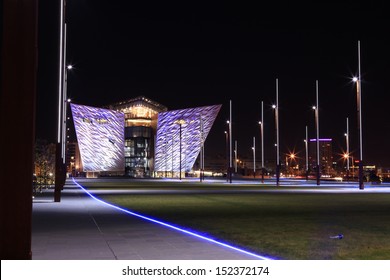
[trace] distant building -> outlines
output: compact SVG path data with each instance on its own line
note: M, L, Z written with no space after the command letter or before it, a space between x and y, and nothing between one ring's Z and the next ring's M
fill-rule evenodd
M320 171L321 175L334 175L333 160L333 156L332 139L326 138L328 139L319 139L319 153ZM310 139L309 142L309 170L312 172L316 172L317 168L317 139Z
M69 142L68 149L68 172L77 175L76 164L77 158L82 158L79 167L90 177L95 176L96 172L101 175L108 174L125 175L133 177L166 176L177 176L177 174L186 173L192 169L201 149L201 145L205 140L222 105L216 105L167 111L166 107L143 96L135 98L106 106L104 109L74 104L71 104L72 114L80 153L80 157L77 156L77 149Z
M67 171L69 175L74 176L72 177L79 176L82 172L83 174L83 169L79 148L77 142L67 142L66 149L66 161Z

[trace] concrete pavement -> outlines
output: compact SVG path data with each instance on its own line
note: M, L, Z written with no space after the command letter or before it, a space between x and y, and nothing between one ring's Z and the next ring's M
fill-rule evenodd
M140 260L239 260L260 259L264 257L242 251L236 248L231 248L194 236L136 217L93 199L80 187L68 180L62 192L61 202L53 202L53 189L44 190L33 199L32 246L32 260Z

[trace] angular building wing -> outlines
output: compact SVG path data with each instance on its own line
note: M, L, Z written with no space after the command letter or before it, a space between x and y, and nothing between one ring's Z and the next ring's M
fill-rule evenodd
M157 130L155 153L155 163L154 172L184 172L189 172L192 168L203 144L219 112L222 105L208 106L176 110L159 113L158 117Z
M115 171L123 171L125 167L124 156L124 113L119 112L112 110L98 108L74 104L70 104L76 132L77 139L80 150L81 158L84 172Z

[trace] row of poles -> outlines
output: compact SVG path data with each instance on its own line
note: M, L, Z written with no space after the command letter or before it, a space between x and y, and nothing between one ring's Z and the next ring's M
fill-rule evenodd
M361 92L361 78L360 55L360 41L358 41L358 77L354 77L353 80L356 84L357 96L357 109L358 125L357 125L359 136L359 156L358 165L359 171L358 175L359 189L364 190L363 175L363 165L362 132ZM275 111L275 127L276 141L275 145L276 149L276 185L279 186L280 182L280 166L279 121L279 92L278 79L276 79L276 103L272 106ZM315 115L316 139L316 181L317 185L320 185L321 172L320 171L320 151L319 118L319 89L318 80L316 80L316 104L313 108ZM229 110L230 114L229 119L227 122L229 126L229 133L225 132L229 138L229 162L227 170L227 181L231 183L232 181L233 168L232 161L232 102L230 99L230 106ZM264 124L263 113L263 100L261 103L261 121L259 121L261 133L261 156L262 182L264 182L264 132L263 128ZM347 138L347 149L346 153L347 163L347 169L349 169L349 128L348 117L347 120L347 133L344 134ZM306 157L306 175L308 172L308 130L306 125L306 137L305 141ZM255 137L253 137L253 147L252 147L254 155L255 155ZM254 173L255 171L255 156L253 157ZM237 153L237 147L235 147L235 153Z
M60 0L60 37L59 60L58 107L58 112L56 166L55 197L56 202L60 202L61 191L65 182L66 167L65 166L66 157L65 153L66 147L65 131L66 127L67 95L67 71L71 69L71 66L66 66L66 35L65 10L65 5L64 0ZM362 132L361 95L361 78L360 55L360 41L358 41L358 77L353 79L357 85L357 102L358 124L360 150L359 155L359 189L364 189L363 179ZM276 79L276 104L272 106L275 110L276 148L276 185L279 186L280 178L279 130L278 79ZM316 82L316 106L312 107L315 111L316 127L317 164L316 171L317 185L320 185L320 164L319 141L318 80ZM229 109L230 115L228 123L229 127L229 164L227 172L227 180L232 183L233 172L232 135L232 102L231 99ZM263 118L263 101L261 104L261 129L262 169L262 182L264 179L264 154L263 127L264 123ZM203 144L202 142L201 157L201 170L204 170L204 158ZM307 144L307 126L306 128L306 146ZM349 153L349 147L347 147L347 153ZM253 149L255 148L255 141L254 144ZM203 176L199 177L203 180Z

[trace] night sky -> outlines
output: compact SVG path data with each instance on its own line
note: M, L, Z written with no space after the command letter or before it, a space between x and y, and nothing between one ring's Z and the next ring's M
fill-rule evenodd
M363 157L365 164L390 167L390 127L389 90L384 86L389 75L390 45L388 38L390 21L383 2L367 1L363 4L354 1L334 2L325 1L321 4L299 4L294 1L289 4L273 1L272 5L262 1L201 2L131 1L68 0L66 18L68 29L67 61L75 67L68 77L68 94L74 103L95 106L101 106L143 95L173 109L219 104L223 105L206 142L206 153L224 153L226 121L229 117L229 99L233 105L233 140L238 140L238 154L251 156L253 136L260 147L260 133L261 101L264 102L265 157L271 160L274 156L275 129L272 105L275 101L277 78L279 82L280 148L282 154L291 151L299 152L298 156L304 157L305 126L309 126L309 138L315 138L315 119L312 107L316 101L315 82L319 82L319 117L321 138L333 138L334 153L341 153L345 148L346 117L349 118L351 155L358 156L356 88L350 79L358 73L358 39L361 45L363 144ZM56 106L58 74L58 31L59 1L39 0L39 55L36 137L56 142Z

